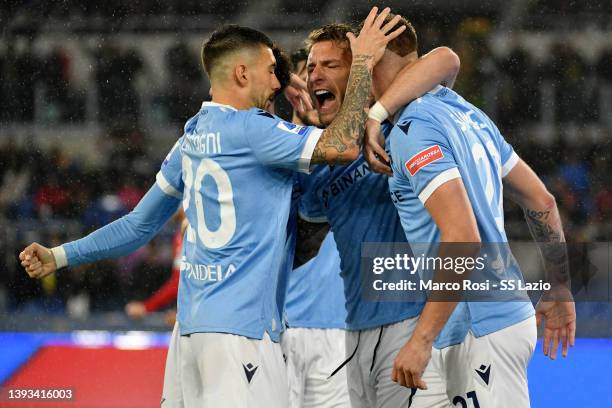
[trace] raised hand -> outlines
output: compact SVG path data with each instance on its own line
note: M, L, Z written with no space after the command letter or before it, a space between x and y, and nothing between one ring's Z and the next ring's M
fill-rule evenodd
M383 55L388 43L400 35L406 28L403 24L394 30L401 18L398 14L390 21L383 25L385 18L390 14L390 8L386 8L378 15L378 7L373 7L364 22L362 29L357 37L353 33L348 33L347 37L350 43L353 59L367 59L371 68L379 62Z
M300 119L305 125L314 126L319 126L320 124L318 114L314 108L312 101L307 89L306 83L296 75L292 73L290 84L285 89L284 94L286 98L290 103Z
M33 243L28 246L18 255L22 265L30 277L40 279L56 271L57 269L56 261L50 249L43 246L37 243Z

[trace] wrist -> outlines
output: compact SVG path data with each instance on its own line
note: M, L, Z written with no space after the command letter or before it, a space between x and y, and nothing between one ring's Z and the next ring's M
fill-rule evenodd
M389 113L383 105L378 100L370 109L368 114L368 118L372 119L380 123L384 121L389 117Z
M419 330L417 327L414 332L412 338L416 341L424 345L432 346L436 335L433 334L433 332L423 329Z
M68 262L65 250L64 250L63 246L59 246L52 248L50 251L56 265L56 269L59 269L68 266Z
M361 54L357 53L353 55L352 64L354 66L356 65L365 66L371 74L372 70L373 72L374 63L374 59L372 55L366 54Z

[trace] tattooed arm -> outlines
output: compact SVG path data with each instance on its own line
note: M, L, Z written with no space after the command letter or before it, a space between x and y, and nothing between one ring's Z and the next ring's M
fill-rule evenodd
M370 92L372 77L372 69L383 56L387 43L397 37L407 28L403 25L395 29L400 16L383 25L385 18L391 10L387 8L377 15L378 9L374 7L364 22L363 28L357 37L351 33L347 34L353 56L351 70L343 103L336 117L322 134L314 150L311 161L312 164L340 164L349 162L357 159L362 142L370 99Z
M538 246L545 263L548 282L552 284L561 284L569 286L570 282L569 275L569 264L565 239L561 220L554 196L549 193L542 182L526 163L520 160L504 179L504 190L509 197L522 207L531 235Z
M523 161L519 161L503 180L506 193L523 208L530 231L540 250L544 260L548 283L552 285L550 290L544 292L536 307L536 313L537 325L544 321L544 329L543 352L552 359L556 358L559 342L562 344L562 353L563 357L567 356L569 347L575 345L576 315L575 306L570 288L570 282L568 258L565 240L560 215L554 198L547 190L539 178Z

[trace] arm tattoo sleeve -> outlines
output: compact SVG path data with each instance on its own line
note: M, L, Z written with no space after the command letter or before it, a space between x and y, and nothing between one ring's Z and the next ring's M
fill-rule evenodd
M348 161L347 151L361 146L367 118L367 110L370 100L370 91L372 79L371 70L368 65L371 56L356 55L354 56L345 96L341 109L335 119L323 133L313 153L311 163L327 163L331 158L336 163L342 163Z
M524 211L526 220L531 233L539 248L545 263L545 267L547 275L547 280L551 283L561 283L569 286L570 282L569 269L569 263L566 244L558 210L555 208L551 211L539 211L526 208Z

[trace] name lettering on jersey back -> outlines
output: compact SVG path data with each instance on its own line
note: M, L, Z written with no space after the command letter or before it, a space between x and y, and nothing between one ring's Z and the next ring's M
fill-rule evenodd
M201 264L193 264L182 260L180 269L181 273L186 273L188 278L193 280L217 282L225 279L235 272L236 268L232 263L226 268L219 264L213 264L209 265Z
M208 155L221 153L221 136L220 132L208 133L199 134L195 133L190 134L186 134L183 147L194 152Z
M365 177L370 171L369 166L364 162L352 171L348 171L331 181L329 185L323 190L322 194L323 204L327 209L329 205L329 199L345 191Z
M485 123L479 123L470 117L476 113L472 110L470 110L465 113L461 112L451 112L450 115L453 120L458 124L463 132L465 132L470 128L477 131L482 129L489 128Z

